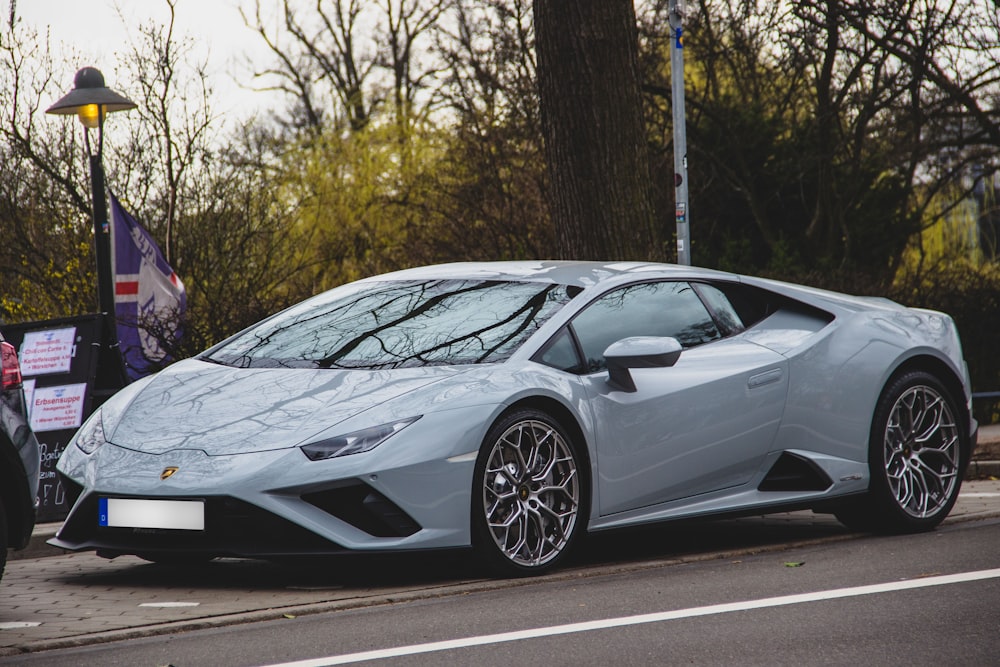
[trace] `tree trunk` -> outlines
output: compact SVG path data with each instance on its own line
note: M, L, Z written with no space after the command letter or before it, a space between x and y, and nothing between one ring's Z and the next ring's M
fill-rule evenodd
M556 233L558 258L568 259L646 260L663 258L664 249L656 229L637 59L638 43L635 11L631 0L533 0L536 39L537 71L545 152L551 183L549 198Z

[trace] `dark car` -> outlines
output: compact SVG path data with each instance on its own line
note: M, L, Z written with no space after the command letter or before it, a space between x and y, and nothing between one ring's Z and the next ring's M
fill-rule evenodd
M0 578L6 565L8 548L22 549L28 544L35 522L40 465L40 452L37 440L29 425L20 367L15 348L0 335L0 367L2 371L2 380L0 386Z

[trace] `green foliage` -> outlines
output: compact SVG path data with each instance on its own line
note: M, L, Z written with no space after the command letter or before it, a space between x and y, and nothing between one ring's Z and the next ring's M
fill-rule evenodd
M977 202L957 187L951 187L933 199L927 215L928 219L923 229L912 237L903 257L903 271L920 272L926 267L932 267L947 263L979 263L983 256L979 243L977 223L979 215Z
M96 273L92 243L92 224L90 216L81 214L52 181L50 175L36 168L28 158L0 147L0 160L6 167L0 180L0 304L0 321L14 322L64 317L95 311L97 302Z
M298 289L316 291L373 274L426 263L479 259L521 258L544 255L550 241L539 184L541 167L534 145L523 142L510 127L499 124L472 138L461 129L456 135L430 125L405 126L376 118L355 132L326 131L297 143L282 155L275 188L285 207L295 211L293 225L297 234L310 237L309 269L292 278Z
M89 246L80 244L61 266L53 258L42 266L33 268L32 277L24 275L5 284L3 292L0 296L0 321L19 322L65 317L88 311L95 307L82 304L91 304L96 301L96 276L92 266ZM53 285L54 289L38 289L39 284ZM29 268L26 259L22 258L22 269Z
M412 251L411 236L434 226L434 215L427 212L424 174L433 170L442 148L432 132L404 131L395 123L379 124L371 121L363 128L351 133L328 130L299 142L282 155L280 170L276 175L276 190L285 207L296 212L291 224L295 233L310 237L310 269L294 278L299 287L320 290L369 275L400 268L421 261Z

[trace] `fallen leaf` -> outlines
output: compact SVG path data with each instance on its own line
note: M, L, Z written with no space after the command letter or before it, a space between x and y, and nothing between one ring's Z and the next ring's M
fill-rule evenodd
M783 564L787 567L800 567L804 565L806 563L802 562L786 562Z

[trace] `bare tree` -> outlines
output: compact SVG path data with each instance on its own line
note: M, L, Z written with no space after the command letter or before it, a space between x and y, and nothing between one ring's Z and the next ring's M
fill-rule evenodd
M437 73L437 68L422 42L430 43L431 36L451 2L447 0L381 0L380 4L384 13L385 21L376 36L378 42L387 45L376 61L379 66L391 73L391 96L394 116L401 125L406 126L409 117L419 105L418 95L425 91Z
M549 257L554 244L546 194L547 181L539 115L531 0L455 0L446 25L439 27L436 51L444 61L440 94L444 106L455 120L440 191L443 196L438 204L446 228L429 240L443 257L477 259ZM472 241L469 230L476 230Z
M973 164L992 164L996 143L1000 33L995 12L974 0L956 0L944 4L929 0L879 0L861 3L844 0L804 0L794 3L772 3L761 0L702 0L686 21L685 48L690 55L687 104L693 205L702 213L691 237L701 245L700 259L733 269L741 263L783 269L861 270L885 278L892 275L911 236L939 217L941 196L963 180ZM669 90L656 13L644 23L644 61L652 134L666 150L669 145ZM653 3L653 11L665 11L666 0Z
M817 165L818 196L806 237L827 249L844 238L844 259L854 258L864 241L849 221L854 212L840 204L841 195L829 170L838 164L858 163L872 143L872 136L893 136L895 171L909 194L915 221L926 221L929 203L943 190L960 180L973 164L981 163L1000 147L1000 113L994 104L1000 88L1000 36L996 12L973 0L953 0L944 4L933 0L895 0L863 3L840 0L809 0L796 4L795 13L802 23L801 34L820 34L821 47L815 50Z
M188 287L188 310L183 320L142 322L144 330L175 358L188 355L311 293L300 289L294 280L309 260L302 250L310 245L310 231L295 226L296 210L280 200L274 184L278 147L267 132L245 123L233 135L222 137L211 133L210 91L203 66L191 63L169 24L162 28L144 27L130 54L125 92L139 103L139 113L111 115L116 130L108 137L125 141L105 142L109 186L162 245L169 226L172 263ZM0 159L6 168L0 171L0 259L0 317L13 322L94 313L96 280L91 245L92 223L87 160L76 119L43 119L39 112L66 92L57 83L72 80L72 72L58 71L47 56L47 44L37 32L15 21L0 32ZM181 326L186 336L179 342L173 335Z
M194 62L192 58L193 39L175 34L177 0L163 0L169 11L169 19L165 25L145 24L138 29L139 40L132 44L126 65L127 79L138 88L137 107L132 120L130 141L117 157L132 167L120 175L121 192L145 211L145 223L162 231L163 249L166 260L179 270L183 269L183 257L178 256L176 249L177 226L183 197L189 197L200 187L199 178L204 176L204 167L211 159L212 143L218 139L213 133L212 93L205 62Z
M20 20L13 5L0 33L0 164L4 164L0 174L0 284L0 318L15 320L48 318L97 311L90 198L84 147L78 130L67 122L39 122L43 110L66 92L60 87L72 79L72 72L57 70L49 55L48 39Z
M258 0L253 16L244 14L244 21L259 34L274 56L274 64L256 73L264 88L284 92L293 99L292 115L286 124L290 127L315 131L324 127L344 127L357 131L365 127L375 112L388 101L397 121L406 119L417 106L419 94L432 79L436 68L427 57L426 47L431 43L431 32L449 3L445 0L379 0L375 3L356 0L319 0L309 6L290 0L283 0L279 15L280 28L274 28Z

